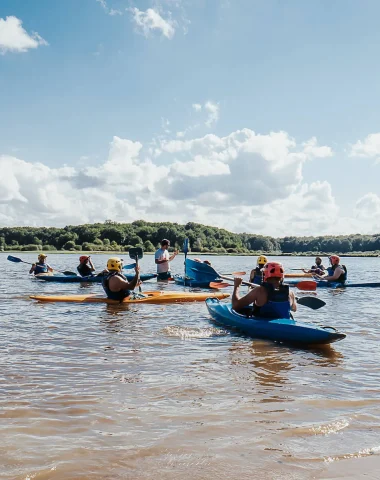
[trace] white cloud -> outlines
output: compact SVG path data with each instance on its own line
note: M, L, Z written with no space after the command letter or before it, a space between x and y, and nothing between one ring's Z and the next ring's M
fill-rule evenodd
M380 133L373 133L375 134L370 134L365 138L363 142L359 140L355 144L351 146L351 150L350 155L352 156L373 158L374 157L378 157L376 162L380 162Z
M219 105L214 103L210 101L207 101L204 106L205 109L208 113L208 117L205 123L206 127L210 127L219 120Z
M201 111L202 109L202 105L197 103L193 103L192 106L193 109L197 112Z
M4 54L8 52L26 52L30 49L34 49L41 45L49 45L37 32L33 32L30 36L22 26L22 21L14 16L8 16L6 19L0 18L0 54Z
M7 171L7 176L0 177L0 222L5 225L58 225L98 222L109 218L119 221L131 221L141 218L152 221L172 221L184 223L191 221L218 226L234 231L260 233L277 236L293 234L342 234L358 231L369 233L380 228L380 196L370 192L358 200L350 218L342 218L329 183L317 181L310 184L303 183L303 165L314 158L332 154L328 146L319 146L315 138L299 144L285 132L274 132L264 135L257 134L249 129L235 131L224 137L210 134L189 140L162 141L152 146L114 136L111 142L107 159L98 165L52 168L40 163L31 163L13 156L0 155L0 171Z
M136 25L138 29L144 36L148 38L150 36L151 32L155 30L160 32L165 37L169 39L173 38L174 34L175 34L176 22L170 18L164 19L157 10L150 8L149 7L146 11L142 11L135 7L131 9L133 20Z
M107 14L111 16L120 15L121 15L124 13L120 11L109 7L106 1L107 0L96 0L102 7Z

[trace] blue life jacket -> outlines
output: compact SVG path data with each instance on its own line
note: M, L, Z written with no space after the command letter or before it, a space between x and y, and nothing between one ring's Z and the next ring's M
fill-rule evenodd
M266 290L268 294L268 299L266 304L259 307L255 305L254 308L254 316L257 316L267 318L291 318L290 311L291 313L291 307L289 299L289 285L285 285L281 284L279 288L275 289L273 285L265 282L261 284Z
M111 272L105 276L102 280L102 285L105 292L107 296L107 298L121 301L125 298L129 296L132 292L129 290L122 290L118 292L112 292L109 287L109 279L115 276L118 276L124 280L126 280L125 276L118 272Z
M333 275L336 268L340 267L344 272L344 273L340 275L340 277L332 282L343 283L345 283L347 280L347 269L345 265L334 265L327 268L328 275L331 276Z
M49 265L45 263L41 264L42 263L36 263L35 266L34 275L37 275L43 273L48 273L48 271Z

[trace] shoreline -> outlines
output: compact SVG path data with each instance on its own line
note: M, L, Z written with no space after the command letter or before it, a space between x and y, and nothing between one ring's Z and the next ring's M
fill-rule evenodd
M380 255L378 252L371 252L339 253L323 253L319 252L297 253L268 253L264 252L246 253L225 253L203 252L192 252L187 254L187 256L226 256L237 257L242 256L253 257L261 255L287 257L314 257L316 256L327 257L334 254L344 258L353 257L378 258ZM125 255L129 253L126 251L83 251L75 250L77 251L55 250L46 250L46 254L76 254L80 255L87 254L93 255L106 254ZM32 253L37 254L45 251L43 250L11 250L1 251L2 254L17 254L19 255ZM144 255L154 255L156 252L144 252ZM184 255L184 252L179 252L179 255Z
M334 462L328 465L326 469L322 473L315 477L316 479L323 480L335 480L339 479L352 480L360 479L364 478L370 480L376 480L379 478L380 464L380 459L379 455L373 455L365 457L345 459Z

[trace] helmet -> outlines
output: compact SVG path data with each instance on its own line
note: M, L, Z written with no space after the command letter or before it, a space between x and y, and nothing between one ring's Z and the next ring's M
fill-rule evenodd
M38 261L40 261L48 257L47 256L47 255L42 253L38 255Z
M263 272L264 277L264 281L268 280L270 278L278 278L283 279L284 277L284 270L282 264L277 262L270 262L265 264Z
M339 265L340 261L340 257L336 255L331 255L329 258L331 265Z
M79 259L80 263L82 263L88 260L89 257L87 256L80 256Z
M121 259L116 257L111 257L113 258L109 258L107 262L107 269L111 271L117 271L121 272L122 268L122 261Z
M262 255L258 257L257 261L257 265L265 265L268 261L267 257L264 255Z

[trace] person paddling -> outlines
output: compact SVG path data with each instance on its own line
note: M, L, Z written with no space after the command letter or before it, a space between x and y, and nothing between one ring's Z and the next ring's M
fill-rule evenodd
M303 269L303 272L306 273L312 273L318 275L322 275L326 272L326 268L323 266L321 257L317 256L315 260L315 265L312 266L310 270Z
M77 270L82 277L92 276L95 269L90 256L80 256L79 259L79 265L77 266Z
M37 263L33 263L29 273L30 274L34 273L34 275L42 274L44 273L53 272L53 268L50 267L46 262L47 255L42 253L38 255L38 259Z
M327 275L321 276L323 275L316 275L321 279L330 282L335 282L344 284L347 280L347 269L345 265L340 265L340 257L337 255L331 255L329 258L330 264L331 266L327 268Z
M262 255L257 258L257 264L256 268L251 271L250 276L249 283L254 283L260 285L262 282L262 276L263 272L262 271L266 263L268 263L268 258L264 255Z
M128 282L125 276L121 273L123 264L120 258L113 257L107 260L107 269L104 273L104 276L102 280L102 286L108 298L121 301L125 298L131 295L132 291L137 286L140 284L140 267L136 265L135 270L136 274L132 281Z
M161 248L155 252L155 262L157 266L157 280L168 280L171 276L170 267L170 263L177 255L179 251L175 251L170 257L168 250L170 245L170 241L164 238L161 242Z
M263 282L261 286L257 287L250 291L244 297L239 297L238 290L243 280L239 277L234 277L234 288L232 296L232 305L233 309L237 310L247 306L253 304L253 315L268 318L291 318L291 311L295 312L297 309L294 293L289 290L289 285L283 285L284 275L284 270L282 264L277 262L268 262L263 269Z

